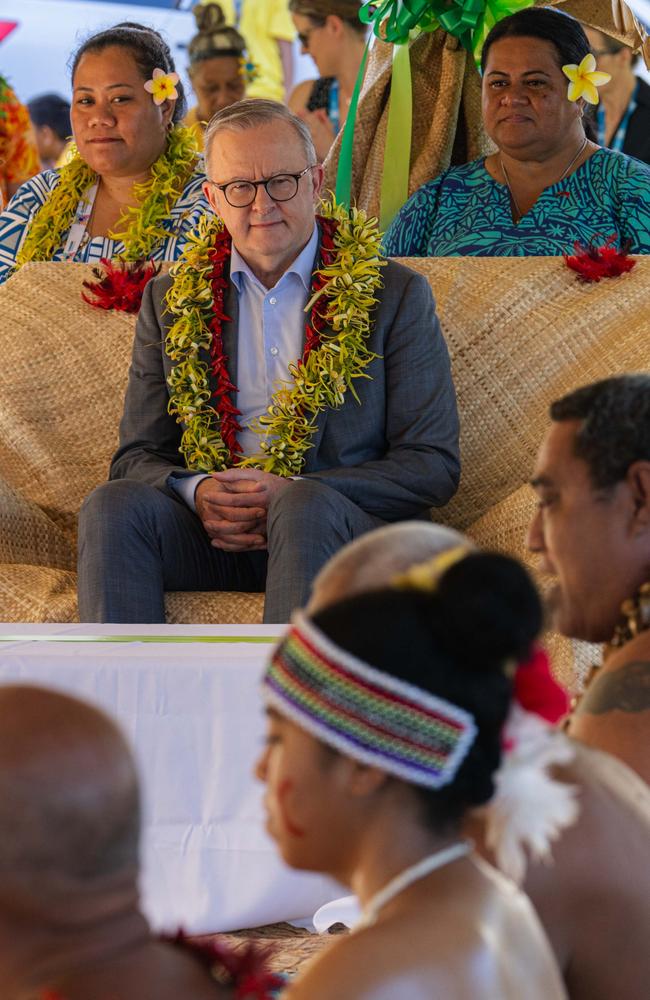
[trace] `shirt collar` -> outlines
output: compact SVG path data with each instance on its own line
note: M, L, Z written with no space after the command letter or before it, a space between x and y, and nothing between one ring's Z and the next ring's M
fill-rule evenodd
M311 286L314 262L318 245L319 237L318 227L314 222L314 228L311 236L306 245L282 276L277 284L281 283L288 274L295 274L301 281L306 291L310 290ZM242 289L241 275L245 275L254 283L260 287L264 287L252 271L233 243L231 251L231 261L230 276L240 293ZM264 288L265 292L269 290Z

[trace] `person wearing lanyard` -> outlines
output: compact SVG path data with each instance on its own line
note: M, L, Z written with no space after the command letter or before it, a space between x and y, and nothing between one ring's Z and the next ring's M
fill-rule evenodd
M633 70L639 56L623 43L588 26L584 26L592 52L597 60L597 69L611 74L611 81L600 89L601 101L596 114L597 140L600 145L650 163L650 86L635 75Z
M325 159L338 132L345 122L352 94L363 55L365 43L365 27L359 20L360 0L290 0L289 7L304 54L311 55L321 75L318 79L304 81L295 88L289 99L289 108L308 124L319 160Z
M180 124L185 108L184 94L167 45L154 30L125 22L108 29L84 41L72 63L73 99L71 117L77 152L62 168L43 172L20 187L0 217L0 283L26 263L40 261L99 262L104 259L171 261L181 255L186 235L194 229L208 205L201 190L205 176L194 134Z

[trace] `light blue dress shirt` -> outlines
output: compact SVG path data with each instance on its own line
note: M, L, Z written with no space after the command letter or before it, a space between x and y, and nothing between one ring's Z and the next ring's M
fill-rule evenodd
M238 436L245 457L260 452L260 438L251 428L252 422L266 411L272 396L284 383L291 387L292 382L287 365L298 360L302 352L306 320L305 307L309 299L314 261L318 245L318 230L315 224L311 239L273 288L269 289L262 284L233 245L231 256L230 278L238 294L237 369L235 380L238 389L236 404L242 415L238 418L242 429ZM206 474L170 480L172 486L193 510L195 488Z

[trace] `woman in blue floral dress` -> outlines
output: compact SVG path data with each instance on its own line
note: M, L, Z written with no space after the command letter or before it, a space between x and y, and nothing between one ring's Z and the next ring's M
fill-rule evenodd
M483 114L486 130L499 149L495 154L448 170L416 191L399 212L387 233L384 245L389 256L491 256L560 255L573 251L574 243L602 243L614 233L619 244L629 243L631 253L650 253L650 168L638 160L598 146L586 137L583 122L584 100L567 100L568 79L561 68L566 64L579 65L590 49L581 25L570 16L547 8L528 8L499 22L488 36L482 54L483 88Z

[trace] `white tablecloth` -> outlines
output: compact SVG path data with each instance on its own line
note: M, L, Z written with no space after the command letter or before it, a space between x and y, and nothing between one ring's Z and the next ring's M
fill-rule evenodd
M274 637L284 630L275 626L170 626L0 625L0 682L27 681L52 687L94 702L118 720L133 745L143 781L144 813L142 889L144 908L155 926L173 930L179 925L193 933L223 931L277 921L310 917L320 905L341 895L341 888L321 876L292 872L281 861L263 827L262 788L251 775L254 761L261 748L264 723L259 693L259 678ZM251 639L271 636L271 641L210 643L192 642L100 642L99 636L236 636ZM59 641L67 637L88 637L91 641ZM47 636L60 640L40 641Z

